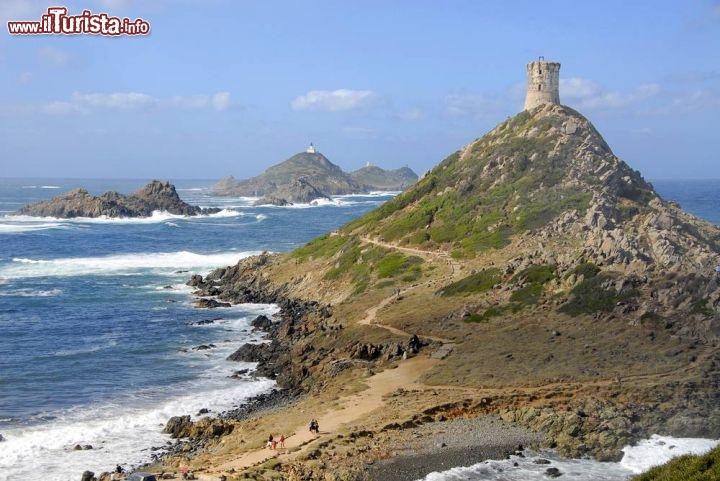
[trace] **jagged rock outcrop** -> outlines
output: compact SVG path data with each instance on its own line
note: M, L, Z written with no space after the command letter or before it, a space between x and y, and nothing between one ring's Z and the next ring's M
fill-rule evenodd
M202 418L195 422L191 421L189 414L184 416L175 416L170 418L162 432L168 434L173 438L187 438L205 441L211 438L225 435L231 433L234 428L233 424L223 420L208 418Z
M83 217L95 218L103 216L110 217L150 217L154 211L162 211L177 215L195 216L201 214L217 213L219 209L205 209L188 204L181 200L174 186L168 182L153 181L129 196L113 192L107 192L99 196L93 196L86 190L81 188L75 189L47 201L43 201L28 205L18 210L15 214L42 217L68 218Z
M281 206L292 205L295 203L303 203L307 204L320 199L331 200L328 196L324 194L312 185L304 178L298 178L287 184L280 185L274 192L272 196L268 197L264 197L256 201L254 205L272 205Z

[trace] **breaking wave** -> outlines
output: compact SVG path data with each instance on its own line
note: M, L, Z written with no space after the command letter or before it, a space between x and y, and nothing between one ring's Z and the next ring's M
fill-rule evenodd
M65 277L87 275L136 275L152 273L162 275L171 275L178 269L208 271L218 267L236 264L240 259L261 253L261 251L227 252L208 254L202 254L186 251L177 252L122 254L109 256L47 259L13 258L11 263L0 268L0 277L12 279L55 276Z

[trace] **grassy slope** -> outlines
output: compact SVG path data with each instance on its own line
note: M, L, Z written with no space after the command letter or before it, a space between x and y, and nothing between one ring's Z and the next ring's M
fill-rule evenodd
M697 456L689 455L676 458L664 465L653 468L647 472L637 476L633 477L633 481L716 481L720 479L720 446L701 456Z

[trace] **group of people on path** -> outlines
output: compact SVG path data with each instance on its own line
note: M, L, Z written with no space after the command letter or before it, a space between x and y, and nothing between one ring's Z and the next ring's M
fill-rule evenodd
M266 448L270 449L275 450L279 448L285 448L285 438L284 433L280 435L279 439L270 434L268 437L266 444ZM319 435L319 425L317 419L312 419L309 424L309 431Z
M317 420L316 419L312 419L309 424L309 428L310 432L314 432L315 434L319 434L319 425Z
M275 450L279 447L281 448L285 448L285 437L282 433L278 441L272 434L270 434L267 441L266 446L267 448Z

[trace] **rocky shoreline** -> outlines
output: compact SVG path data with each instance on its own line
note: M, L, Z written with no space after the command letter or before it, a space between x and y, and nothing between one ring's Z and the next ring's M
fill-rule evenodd
M510 424L495 416L482 416L438 423L428 424L421 426L410 440L398 440L392 458L375 462L367 467L368 477L374 481L403 481L423 478L432 472L445 471L454 467L469 466L483 461L503 459L512 454L523 455L526 446L534 445L543 441L543 435Z
M599 460L618 460L623 446L655 432L679 433L694 436L698 428L678 410L670 412L658 409L658 402L667 395L658 390L656 401L644 399L618 381L576 398L554 400L558 393L553 387L530 396L511 391L502 395L440 403L405 420L366 431L373 441L364 445L354 437L334 440L339 444L350 444L365 454L342 463L340 479L356 481L417 479L429 473L472 464L488 459L501 459L518 450L518 445L553 448L566 457L593 457ZM408 352L406 346L356 343L342 351L345 363L328 360L329 352L309 343L317 334L334 339L341 335L343 326L333 322L333 307L319 302L291 298L292 285L272 283L264 270L278 258L264 254L242 260L236 265L215 270L206 277L194 276L187 284L196 288L195 296L234 303L274 303L281 307L275 321L257 318L257 325L267 332L269 343L241 346L229 359L258 362L254 375L276 379L279 389L251 400L237 409L197 421L176 432L181 438L163 454L154 457L159 465L174 459L198 456L231 432L233 423L290 408L324 385L325 380L362 365L369 373L377 366L382 369L399 360ZM333 442L332 438L320 444L320 448L284 469L294 473L294 479L312 479L336 460L335 453L322 448Z

